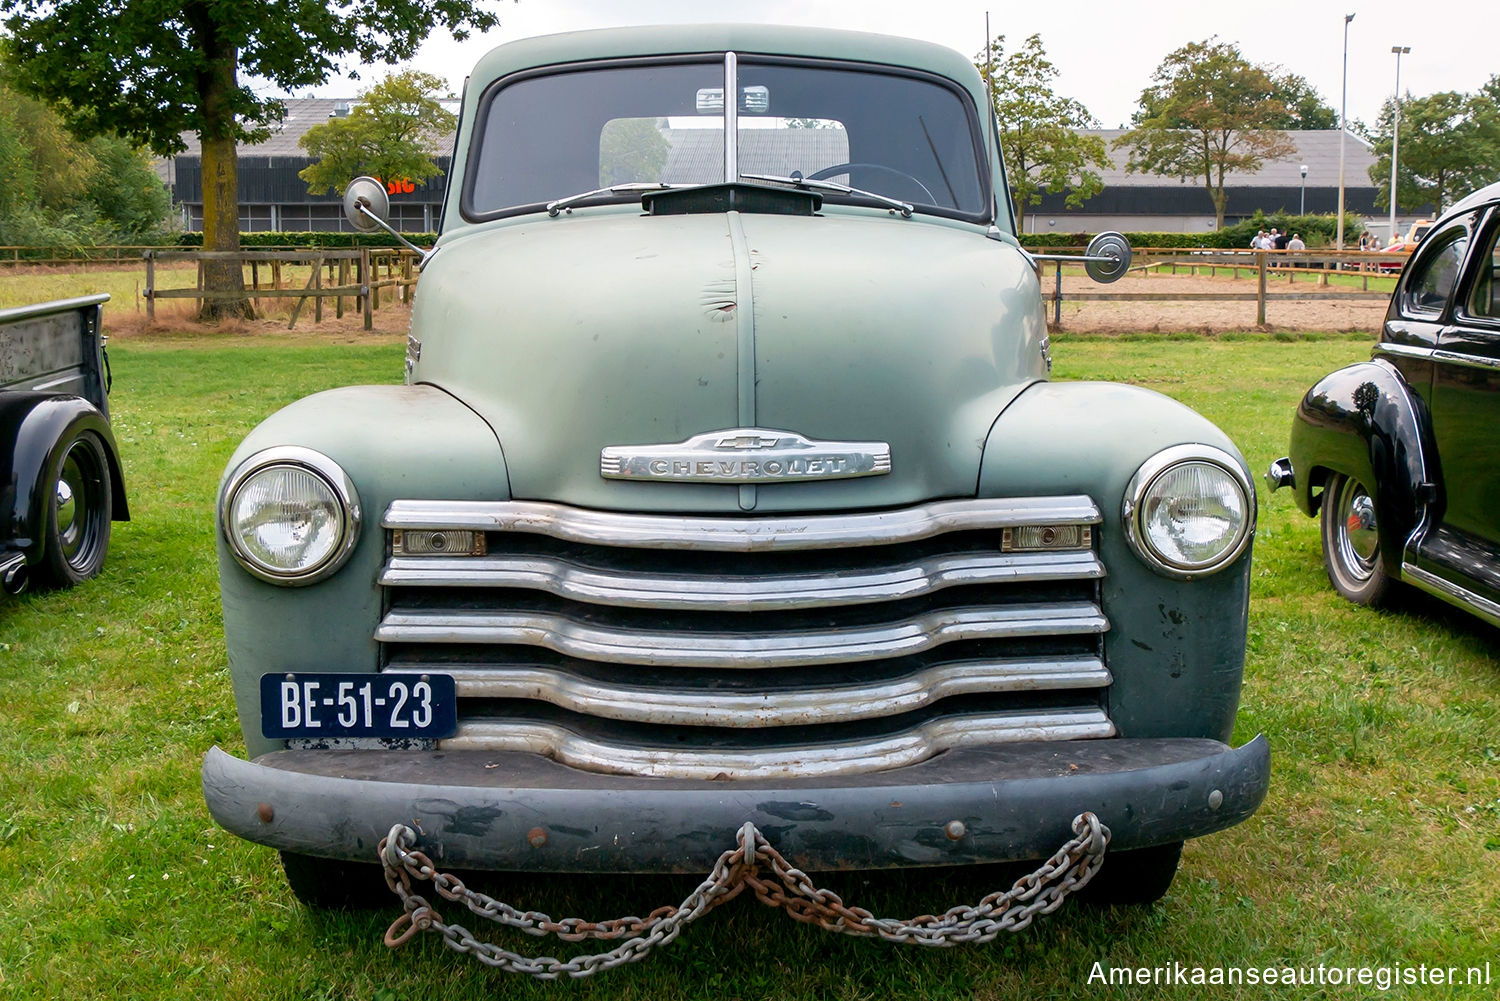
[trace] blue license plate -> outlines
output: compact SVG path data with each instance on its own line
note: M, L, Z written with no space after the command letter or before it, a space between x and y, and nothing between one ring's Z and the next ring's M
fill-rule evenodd
M452 676L439 674L387 673L265 673L260 680L262 735L272 739L352 737L440 739L452 736L457 730L455 681Z

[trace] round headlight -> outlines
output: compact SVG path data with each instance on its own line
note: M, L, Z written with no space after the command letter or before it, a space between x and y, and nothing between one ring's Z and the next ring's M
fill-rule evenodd
M1182 444L1159 452L1140 467L1127 489L1122 514L1128 540L1139 556L1161 573L1186 579L1217 571L1237 558L1249 543L1255 524L1255 490L1234 457L1214 447Z
M225 485L221 514L222 529L237 560L252 574L266 581L283 584L309 584L334 572L347 558L356 540L360 513L352 482L338 465L321 453L295 446L284 446L259 452L240 464Z

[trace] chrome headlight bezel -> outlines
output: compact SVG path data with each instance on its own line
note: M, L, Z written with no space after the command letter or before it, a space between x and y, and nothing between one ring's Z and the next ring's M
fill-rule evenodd
M1238 559L1248 547L1253 537L1257 518L1257 498L1253 484L1239 461L1224 450L1204 444L1184 444L1166 448L1147 459L1139 468L1127 486L1122 504L1122 521L1127 540L1138 557L1155 571L1176 579L1191 580L1218 572ZM1155 549L1142 522L1144 500L1161 477L1173 468L1192 463L1212 465L1227 473L1242 494L1246 515L1229 546L1211 560L1196 564L1188 564L1173 560Z
M266 582L286 586L305 586L326 578L338 570L349 558L358 539L362 513L358 495L351 479L334 460L313 449L300 446L277 446L257 452L243 460L225 482L220 501L219 516L221 531L238 563L251 575ZM331 551L314 565L293 572L267 564L250 553L232 530L234 506L240 491L251 476L273 467L297 468L313 474L330 489L340 507L339 536Z

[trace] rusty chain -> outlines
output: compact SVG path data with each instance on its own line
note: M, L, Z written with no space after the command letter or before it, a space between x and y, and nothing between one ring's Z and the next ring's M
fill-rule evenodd
M905 920L877 917L864 908L846 904L837 893L814 886L806 874L788 862L751 822L739 829L736 847L723 852L706 878L679 904L657 908L644 918L629 916L595 923L574 917L555 920L540 912L520 910L465 886L456 876L439 872L429 857L415 848L416 834L406 825L396 824L377 849L388 887L402 900L403 912L384 935L386 946L399 947L420 931L436 931L449 947L496 968L549 980L565 976L580 978L640 960L657 947L673 940L690 923L749 888L763 905L785 909L794 920L815 924L832 932L937 947L989 942L1004 931L1017 932L1028 926L1036 915L1054 912L1069 894L1085 886L1100 869L1111 834L1095 815L1085 811L1072 821L1074 836L1036 870L1021 877L1009 889L989 893L977 903ZM554 935L564 941L627 939L605 952L584 955L565 961L549 956L528 957L479 940L463 925L446 923L430 903L413 890L413 879L430 881L440 897L464 905L471 913L533 936Z

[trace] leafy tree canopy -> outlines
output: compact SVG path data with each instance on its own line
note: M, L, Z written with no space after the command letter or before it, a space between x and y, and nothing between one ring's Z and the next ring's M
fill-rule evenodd
M1266 162L1292 154L1296 147L1279 128L1289 114L1270 71L1250 63L1234 44L1211 39L1187 44L1168 55L1153 74L1154 84L1142 92L1140 106L1132 120L1135 127L1117 139L1114 146L1131 150L1127 170L1201 180L1214 206L1217 226L1222 226L1227 202L1225 179L1230 172L1254 173Z
M1441 92L1417 98L1408 93L1401 101L1397 154L1397 180L1396 203L1399 210L1414 211L1428 204L1438 209L1468 192L1500 178L1500 75L1495 75L1477 93ZM1388 98L1369 137L1378 160L1368 171L1378 190L1376 202L1389 208L1394 102Z
M600 185L605 186L633 182L656 182L660 180L670 149L670 144L663 133L666 122L650 118L613 119L602 128L600 139Z
M169 210L167 191L141 151L116 135L101 135L83 142L72 134L56 111L0 82L0 168L7 181L0 189L0 243L28 245L79 245L146 240L158 235Z
M198 134L202 157L205 245L216 252L239 249L237 142L260 138L285 112L280 102L241 82L241 71L284 91L317 85L350 63L394 63L410 59L430 31L443 31L458 39L498 24L492 0L383 0L378 3L233 0L0 0L5 29L4 48L19 87L55 105L82 135L114 131L165 156L184 150L183 132ZM239 264L223 259L204 263L204 318L251 314Z
M309 129L298 142L316 161L298 174L316 195L332 189L342 193L348 181L359 175L371 175L387 182L405 180L419 183L442 173L432 158L431 151L451 138L457 117L442 107L438 97L446 88L445 80L413 69L392 74L361 93L360 100L346 117L332 119Z
M182 133L254 141L285 113L281 103L238 81L240 71L287 91L319 85L342 68L357 76L357 63L394 63L410 59L430 31L439 30L462 40L471 28L485 30L498 24L498 17L477 0L383 0L379 3L267 3L262 0L199 0L135 2L120 0L0 0L7 35L5 43L21 87L63 107L66 117L85 134L110 130L136 140L161 155L184 151ZM206 81L227 66L234 72L230 85L206 100Z
M1289 130L1338 129L1338 111L1324 101L1322 97L1303 76L1291 73L1272 76L1272 97L1284 107L1284 113L1268 115L1268 127Z
M1105 144L1100 137L1081 135L1078 130L1099 127L1082 103L1056 94L1052 86L1058 70L1047 58L1039 35L1032 34L1014 53L1004 54L1004 35L996 36L975 63L987 77L1000 132L1000 140L1017 215L1024 216L1025 206L1040 203L1043 193L1067 190L1066 204L1075 207L1104 189L1099 171L1110 165Z

